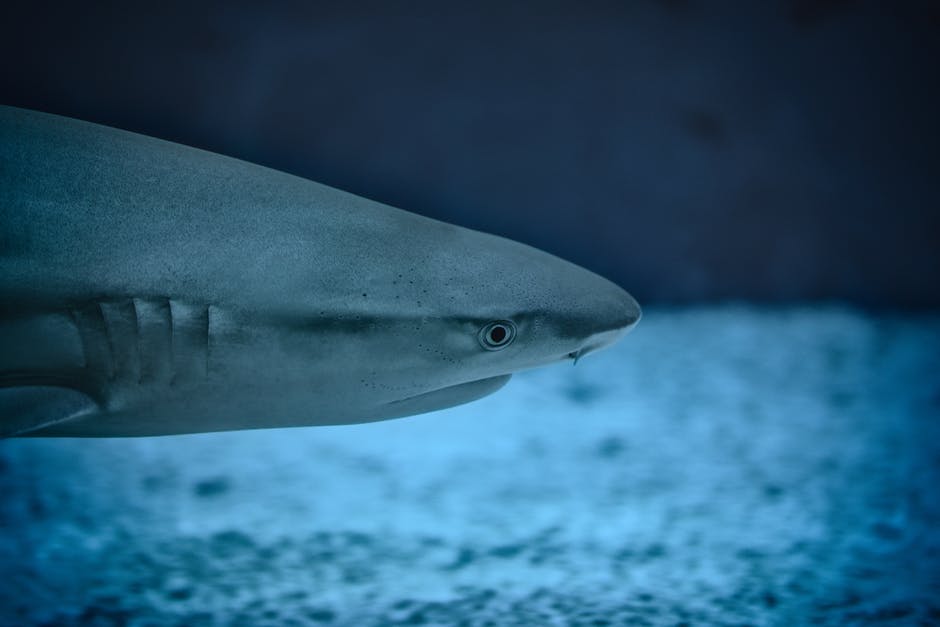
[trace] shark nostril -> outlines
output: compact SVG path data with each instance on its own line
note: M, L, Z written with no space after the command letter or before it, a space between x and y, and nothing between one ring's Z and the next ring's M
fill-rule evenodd
M567 357L573 360L575 365L581 358L590 353L606 346L606 343L602 341L596 341L584 345L580 349L568 353Z

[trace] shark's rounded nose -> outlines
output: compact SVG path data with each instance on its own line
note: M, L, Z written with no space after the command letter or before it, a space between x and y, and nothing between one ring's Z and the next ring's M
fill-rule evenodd
M602 278L603 284L597 287L596 298L594 306L597 322L594 331L602 333L614 333L618 334L627 331L637 324L641 317L641 309L638 303L628 292L612 282Z
M635 326L642 317L642 312L639 304L630 294L622 289L622 301L620 317L620 329L628 330Z
M602 299L603 305L595 311L597 318L592 332L581 341L581 347L568 355L576 360L587 354L612 344L629 332L640 320L642 313L638 302L626 291L610 282L606 282L608 288Z

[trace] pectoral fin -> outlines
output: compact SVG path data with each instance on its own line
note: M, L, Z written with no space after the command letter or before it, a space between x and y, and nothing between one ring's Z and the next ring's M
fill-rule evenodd
M98 410L98 406L92 398L77 390L65 387L34 385L6 387L0 388L0 437L10 437L28 435L41 435L41 429L68 421Z

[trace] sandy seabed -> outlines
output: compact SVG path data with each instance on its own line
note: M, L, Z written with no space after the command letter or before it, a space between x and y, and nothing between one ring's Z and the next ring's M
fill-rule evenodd
M873 315L841 307L766 309L727 307L647 311L640 326L620 344L580 361L519 374L500 392L476 403L427 415L368 425L134 439L7 440L0 442L0 625L657 625L940 624L940 315Z

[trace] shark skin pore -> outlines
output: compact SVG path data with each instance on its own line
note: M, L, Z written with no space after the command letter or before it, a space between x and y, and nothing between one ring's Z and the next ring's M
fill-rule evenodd
M641 309L627 292L593 273L544 252L510 240L429 219L274 170L189 147L74 119L0 106L0 436L142 436L275 427L361 423L428 412L472 401L499 390L513 372L580 356L617 340L638 322Z

